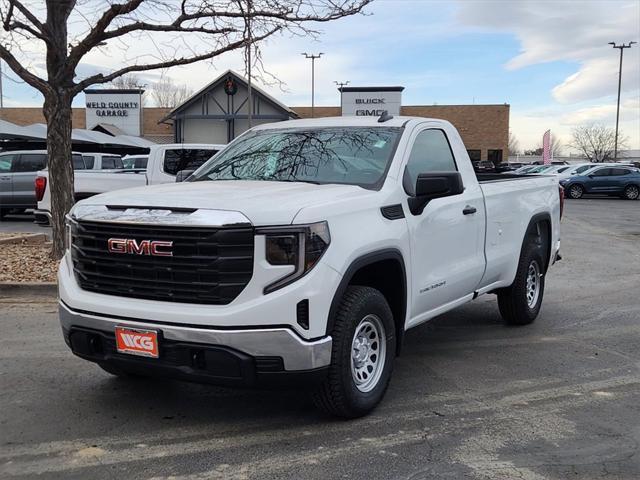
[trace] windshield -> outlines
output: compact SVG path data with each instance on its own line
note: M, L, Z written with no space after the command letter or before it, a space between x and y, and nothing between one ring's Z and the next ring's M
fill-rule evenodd
M402 128L368 127L342 127L335 128L266 130L251 132L243 136L205 164L191 177L190 181L221 180L249 180L349 184L362 186L366 188L375 188L382 184Z

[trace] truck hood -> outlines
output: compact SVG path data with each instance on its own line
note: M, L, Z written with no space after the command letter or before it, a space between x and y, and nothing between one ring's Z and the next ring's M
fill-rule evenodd
M120 190L97 195L80 202L74 211L79 213L87 206L112 206L160 209L164 208L181 209L216 210L240 212L255 226L291 224L297 213L307 206L315 206L372 194L372 192L357 186L332 184L320 185L297 182L246 181L207 181L166 184Z

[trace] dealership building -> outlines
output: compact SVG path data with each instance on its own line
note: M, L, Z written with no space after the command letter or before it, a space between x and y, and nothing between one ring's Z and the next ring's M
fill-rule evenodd
M230 69L195 93L180 105L171 109L144 106L144 91L139 89L89 89L85 91L85 107L73 109L73 128L91 130L114 136L122 135L142 137L156 143L227 143L252 126L291 119L348 115L378 116L384 109L391 114L443 119L452 123L460 132L472 160L507 161L508 155L509 105L405 105L402 101L403 86L369 87L342 87L336 94L338 106L316 106L313 110L308 106L287 106L254 84L251 89L251 100L249 100L247 80ZM0 119L21 126L45 123L41 108L3 108L0 112Z

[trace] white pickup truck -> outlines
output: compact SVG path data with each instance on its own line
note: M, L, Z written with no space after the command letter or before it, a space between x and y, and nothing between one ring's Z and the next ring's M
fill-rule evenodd
M530 324L540 312L547 270L559 257L562 193L554 177L488 175L477 178L458 132L445 120L385 116L378 118L345 117L290 121L255 127L197 170L187 181L99 195L77 203L68 217L69 247L59 269L60 318L65 341L77 356L96 363L111 374L160 376L227 385L262 385L293 381L297 387L309 381L317 406L346 419L364 415L376 406L384 394L407 330L489 292L497 295L500 312L508 324Z
M83 154L86 163L90 164L87 170L76 171L74 177L74 188L76 201L101 193L128 188L174 182L179 171L196 169L218 152L223 149L226 145L212 144L163 144L150 147L146 169L124 169L121 157L117 156L101 154ZM38 171L35 181L37 208L34 212L35 222L41 224L46 225L50 223L51 200L48 184L48 170ZM105 159L113 161L116 157L119 163L112 169L103 168Z

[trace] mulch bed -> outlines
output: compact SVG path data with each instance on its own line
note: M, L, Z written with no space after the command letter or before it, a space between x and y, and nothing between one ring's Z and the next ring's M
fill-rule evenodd
M59 262L50 258L51 246L47 244L31 245L25 243L21 244L10 244L0 245L0 282L55 282ZM5 234L1 236L14 236L18 234L9 235Z

